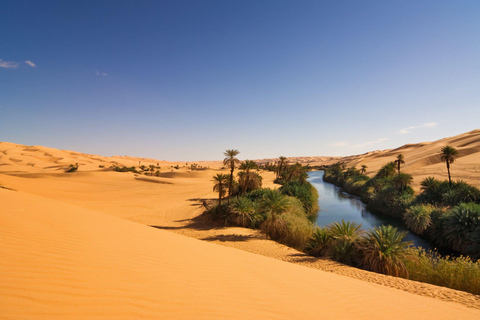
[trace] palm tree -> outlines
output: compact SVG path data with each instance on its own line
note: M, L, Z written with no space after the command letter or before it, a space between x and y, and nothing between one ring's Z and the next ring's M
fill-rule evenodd
M281 193L277 190L268 189L260 201L260 205L259 206L260 210L267 214L268 218L262 223L261 228L272 240L277 240L285 236L285 234L287 231L287 225L285 221L279 216L291 208L292 204L289 198Z
M454 148L451 146L447 145L441 149L441 160L446 163L448 174L450 188L452 184L450 172L450 164L454 162L455 158L458 154L458 150Z
M213 181L215 184L213 190L219 193L218 207L220 211L220 209L221 201L226 192L226 187L228 182L230 178L230 176L226 174L218 174L213 177Z
M228 189L228 203L230 203L230 198L232 194L232 189L235 165L240 163L240 161L235 157L240 153L238 150L234 149L229 149L224 152L224 156L226 156L226 157L223 161L224 165L226 165L230 167L230 179Z
M412 243L402 241L408 232L398 232L397 229L389 225L382 225L371 230L368 230L364 239L361 243L363 256L363 266L369 270L387 275L408 277L408 273L407 269L403 261L407 259L409 253L408 248Z
M366 165L362 165L360 171L362 174L365 174L367 166Z
M258 166L254 161L250 160L246 160L242 162L241 163L239 169L245 171L240 173L239 174L239 183L242 190L242 193L245 193L249 187L251 182L251 180L260 180L260 186L261 184L261 178L259 179L260 176L256 173L250 171L258 168Z
M284 164L288 163L286 162L287 158L283 156L280 156L279 158L280 162L279 160L278 165L277 178L278 178L282 172Z
M400 168L402 164L406 164L405 163L403 154L398 154L396 159L395 162L397 165L398 174L400 174Z
M155 166L153 165L149 165L149 169L151 173L151 176L153 176L153 173L155 169Z

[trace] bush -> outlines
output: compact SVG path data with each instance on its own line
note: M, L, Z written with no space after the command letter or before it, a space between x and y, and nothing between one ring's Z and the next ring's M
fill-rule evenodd
M65 171L65 172L69 173L77 171L79 166L77 162L75 165L71 164L69 166Z
M329 249L329 255L335 260L344 263L352 265L357 260L358 248L358 244L360 239L361 231L361 224L354 222L349 221L345 222L342 218L342 222L337 222L330 224L327 228L333 239L332 244Z
M361 242L361 251L363 254L361 265L368 270L379 273L400 277L408 277L408 272L403 260L408 259L408 247L413 243L402 241L408 232L398 232L397 229L389 225L383 225L367 231L365 236Z
M408 271L410 279L430 283L436 285L443 286L476 294L480 294L480 262L473 262L470 258L461 256L454 258L440 256L438 253L426 252L423 250L413 249L412 251L415 255L405 260L405 264Z
M232 201L226 222L230 224L242 227L251 227L253 218L254 211L254 207L252 201L245 197L238 197Z
M329 232L326 228L316 227L312 233L312 235L307 243L305 247L305 251L310 255L317 256L323 256L327 254L330 246L333 239Z
M301 184L297 182L290 182L282 186L279 190L283 193L283 194L297 198L301 201L305 212L309 217L312 220L316 219L319 210L318 201L318 193L316 189L313 185L308 182Z
M411 230L417 234L421 234L432 224L431 214L434 209L434 207L430 205L419 205L417 206L413 206L407 209L403 216L406 226Z
M474 249L476 244L471 241L476 238L480 229L480 205L473 203L462 203L451 210L447 212L443 221L444 235L447 240L453 249L465 254L471 254L476 256L480 256L480 252L470 251L473 247Z

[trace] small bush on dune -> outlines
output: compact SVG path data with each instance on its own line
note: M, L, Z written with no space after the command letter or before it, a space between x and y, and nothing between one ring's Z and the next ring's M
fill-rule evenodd
M404 263L404 259L408 259L408 247L413 243L402 241L408 232L398 232L397 229L389 225L383 225L367 231L365 236L361 241L360 245L363 256L361 265L368 270L379 273L400 277L408 277L408 272Z

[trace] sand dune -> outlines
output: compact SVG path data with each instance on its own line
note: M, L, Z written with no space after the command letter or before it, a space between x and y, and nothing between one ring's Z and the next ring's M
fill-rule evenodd
M215 199L211 177L222 170L220 161L201 163L205 170L192 171L183 163L124 157L105 157L37 146L32 147L2 142L0 148L0 197L2 205L0 216L0 318L14 319L91 318L299 318L372 319L390 317L396 319L414 318L465 319L480 318L480 297L458 291L376 274L344 266L331 261L313 258L269 240L255 230L209 225L197 218L203 210L201 199ZM429 152L443 142L401 147L411 170L439 170L441 166ZM463 145L462 156L455 165L476 174L478 134L469 133L466 138L456 137L456 143ZM160 177L141 174L115 172L108 169L111 164L138 166L138 161L147 166L158 163L162 167ZM382 157L380 152L351 157L350 161L368 161L369 166L381 165L398 151L389 150ZM264 186L273 187L274 173L264 171ZM65 174L65 168L74 163L80 164L77 172ZM418 161L410 162L408 154ZM177 163L181 169L172 169Z
M480 311L430 298L417 296L396 290L216 245L145 226L46 198L24 193L0 189L2 208L0 230L2 237L1 255L0 306L4 318L21 319L144 318L193 318L197 319L244 318L306 319L311 318L356 318L383 319L387 316L396 319L452 319L471 319L480 317Z
M420 186L420 182L427 176L432 176L441 180L448 179L447 172L445 165L440 158L440 151L443 146L450 145L458 149L459 153L458 157L452 165L451 169L452 179L457 180L463 180L477 187L480 187L480 129L455 136L431 142L426 142L414 144L409 144L393 149L369 152L364 154L345 157L306 157L288 158L289 162L294 162L298 161L304 164L317 165L327 165L342 161L349 167L354 166L358 168L362 165L367 165L367 174L372 177L382 166L391 161L395 161L397 154L402 153L405 157L405 165L402 166L402 171L413 175L414 179L413 186L418 192ZM266 159L265 161L273 162L276 159Z

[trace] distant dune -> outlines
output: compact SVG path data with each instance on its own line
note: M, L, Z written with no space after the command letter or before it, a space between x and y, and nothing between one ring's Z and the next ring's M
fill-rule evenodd
M299 162L303 164L318 165L327 165L341 161L345 163L348 167L355 166L359 169L361 165L367 165L367 174L373 176L382 166L391 161L394 161L397 155L401 152L405 157L405 165L402 165L402 171L413 175L414 179L413 186L418 191L421 181L429 175L441 180L448 179L445 163L441 162L440 155L441 148L449 144L459 150L459 156L452 165L451 169L452 179L457 180L463 180L477 187L480 187L480 128L466 133L432 142L426 142L414 144L407 144L398 148L386 150L379 150L359 155L355 155L344 157L301 157L287 158L291 162ZM262 161L268 161L272 162L276 159L266 159Z
M381 275L345 266L329 260L313 258L269 240L257 230L210 225L197 217L203 212L202 199L216 199L211 178L218 172L227 173L220 162L197 162L203 170L193 171L183 162L172 162L130 157L105 157L43 147L0 142L0 318L11 319L284 319L434 319L480 319L480 297L463 292ZM406 159L405 171L414 174L416 181L427 175L446 177L436 154L442 145L451 144L460 150L460 156L452 168L453 178L475 181L479 174L478 158L480 130L435 142L413 145L346 158L349 165L368 165L370 174L401 151ZM138 166L139 161L146 166L159 164L160 177L128 172L115 172L108 168L112 165ZM290 159L314 163L325 163L339 159L310 157ZM265 187L274 187L274 173L262 172ZM77 172L64 173L71 163L80 165Z

